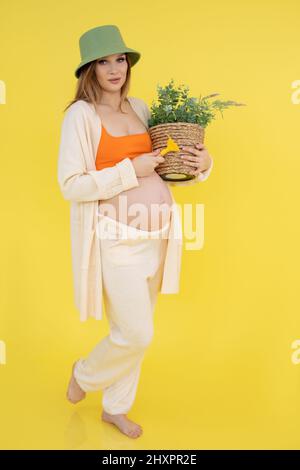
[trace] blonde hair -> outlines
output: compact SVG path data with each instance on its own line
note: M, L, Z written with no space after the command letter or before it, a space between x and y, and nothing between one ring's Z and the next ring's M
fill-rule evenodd
M95 70L98 59L97 59L85 65L81 68L80 75L77 82L76 90L74 99L68 104L64 110L64 112L74 103L79 100L83 100L93 104L94 106L99 103L100 99L102 95L102 89L97 79ZM127 97L130 88L131 68L130 56L125 53L128 66L126 80L121 89L121 95L120 108L121 112L127 114L122 109L122 105Z

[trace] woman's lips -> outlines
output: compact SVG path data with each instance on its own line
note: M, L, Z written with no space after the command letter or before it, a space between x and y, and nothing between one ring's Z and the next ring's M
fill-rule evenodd
M120 81L120 77L119 79L109 80L111 83L118 83Z

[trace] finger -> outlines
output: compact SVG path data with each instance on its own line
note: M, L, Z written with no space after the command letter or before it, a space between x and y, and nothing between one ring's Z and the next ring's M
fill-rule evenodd
M205 143L200 143L202 142L196 144L196 146L197 148L202 149L206 149L206 148L204 144Z
M152 153L152 155L155 159L160 158L166 158L158 153Z
M201 154L200 155L200 150L194 149L183 149L188 152L190 153L184 155L188 156L200 156Z
M195 155L196 155L200 156L201 154L200 152L204 150L202 148L201 150L197 148L191 147L187 146L189 147L183 147L182 149L187 151Z
M181 157L182 159L191 161L200 162L201 160L200 161L201 156L197 156L185 155L181 155Z
M203 167L199 166L199 164L197 165L193 162L186 161L185 164L192 167L199 169L197 170L201 169L200 171L202 171L201 167L202 168Z

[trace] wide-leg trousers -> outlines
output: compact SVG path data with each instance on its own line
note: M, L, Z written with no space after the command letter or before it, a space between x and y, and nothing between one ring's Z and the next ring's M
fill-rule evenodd
M110 329L109 334L98 343L86 358L79 358L74 368L74 375L81 388L85 391L95 391L102 390L102 401L103 409L111 414L127 413L131 408L135 398L144 354L152 340L154 332L153 315L158 292L161 286L170 226L170 221L159 230L151 231L144 231L117 221L100 213L100 220L98 224L98 232L101 254L104 305Z

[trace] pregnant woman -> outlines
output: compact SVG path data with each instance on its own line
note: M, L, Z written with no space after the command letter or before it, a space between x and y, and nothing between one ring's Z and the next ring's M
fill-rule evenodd
M130 80L131 67L140 59L140 53L126 46L117 27L113 25L104 25L88 31L80 37L81 63L75 72L78 82L76 97L71 103L63 123L58 166L58 180L65 198L71 201L72 249L76 303L84 321L90 315L100 320L101 297L100 284L110 329L109 334L98 343L86 358L78 359L73 365L66 397L73 403L82 400L88 391L103 390L102 420L115 425L123 433L134 439L142 434L142 427L128 418L127 414L134 401L144 354L153 336L153 313L158 292L178 292L178 279L180 268L181 238L176 245L174 234L176 226L176 219L172 211L174 200L167 184L155 171L156 166L165 159L153 150L147 127L149 111L142 99L127 96ZM212 160L204 147L188 159L197 168L195 172L199 181L207 178L212 166Z

